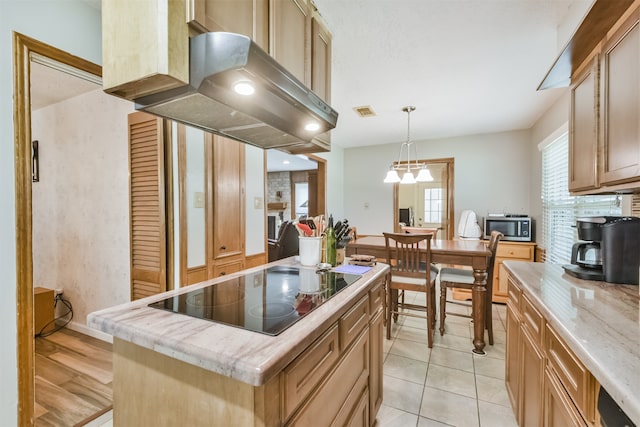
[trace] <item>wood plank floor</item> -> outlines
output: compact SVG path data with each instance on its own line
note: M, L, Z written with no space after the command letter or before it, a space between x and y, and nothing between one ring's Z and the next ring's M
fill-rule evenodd
M36 358L35 363L35 405L36 427L69 427L82 425L112 407L112 345L108 343L65 328L47 337L39 337L35 339Z

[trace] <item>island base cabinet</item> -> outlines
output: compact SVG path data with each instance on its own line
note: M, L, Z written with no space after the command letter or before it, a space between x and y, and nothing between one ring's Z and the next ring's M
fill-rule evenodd
M375 423L377 412L382 402L383 320L382 302L384 290L384 279L380 279L339 318L298 355L263 385L255 386L205 369L115 337L113 348L113 388L114 426L150 425L157 426L185 425L191 427L219 425L224 426L268 427L283 426L348 426L369 427Z
M271 381L259 388L212 372L114 337L113 368L113 426L142 426L146 425L161 426L211 426L211 420L216 420L216 425L253 426L270 426L277 425L278 411L278 402L271 404L266 400L271 396L278 396L278 380ZM231 402L233 410L229 409Z

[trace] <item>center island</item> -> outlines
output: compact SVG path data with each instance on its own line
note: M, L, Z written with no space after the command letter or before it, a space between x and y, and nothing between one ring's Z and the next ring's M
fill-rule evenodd
M390 267L380 263L358 276L350 276L348 283L340 279L337 287L333 278L341 274L317 274L314 267L302 267L293 257L89 314L88 326L113 336L113 366L114 426L137 425L171 426L178 425L201 426L307 426L312 425L373 426L382 401L382 354L384 282ZM275 269L287 269L299 276L300 282L295 291L294 313L278 315L284 318L298 316L291 325L273 332L255 332L269 322L266 315L257 326L252 314L272 311L272 303L267 301L267 283L287 289L289 283L281 283L266 274ZM215 321L194 317L193 303L198 305L197 314L207 313L207 306L216 306L221 315ZM157 308L164 300L190 315ZM264 296L256 309L256 294ZM333 289L330 298L325 291L328 287Z

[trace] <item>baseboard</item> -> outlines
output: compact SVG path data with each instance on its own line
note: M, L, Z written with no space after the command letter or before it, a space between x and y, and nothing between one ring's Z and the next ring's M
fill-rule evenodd
M71 321L66 327L72 330L92 337L106 342L113 343L113 337L110 335L94 329L80 323Z

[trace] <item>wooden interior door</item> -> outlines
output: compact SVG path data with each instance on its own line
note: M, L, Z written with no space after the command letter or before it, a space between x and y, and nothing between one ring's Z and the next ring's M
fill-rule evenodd
M165 213L164 146L164 121L156 116L141 112L128 115L129 145L130 188L131 300L134 300L162 292L167 291L167 225Z

